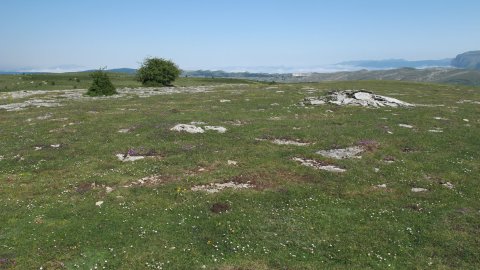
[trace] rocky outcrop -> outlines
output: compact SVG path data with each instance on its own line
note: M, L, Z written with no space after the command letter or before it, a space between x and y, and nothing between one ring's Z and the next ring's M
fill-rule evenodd
M471 51L461 54L457 55L451 62L452 66L459 68L480 70L480 51Z
M346 90L342 91L329 92L326 96L317 98L315 97L307 97L299 104L304 105L320 105L328 103L338 105L350 105L376 108L381 107L411 107L415 105L408 103L394 98L378 95L368 91L364 90Z

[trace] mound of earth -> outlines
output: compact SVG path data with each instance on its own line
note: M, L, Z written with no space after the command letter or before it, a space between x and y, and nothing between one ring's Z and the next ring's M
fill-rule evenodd
M305 98L303 102L300 103L300 105L321 105L329 103L339 105L348 105L368 107L378 108L387 106L388 107L413 107L414 105L394 98L378 95L368 91L364 90L346 90L340 91L329 92L326 96L322 97L309 97Z

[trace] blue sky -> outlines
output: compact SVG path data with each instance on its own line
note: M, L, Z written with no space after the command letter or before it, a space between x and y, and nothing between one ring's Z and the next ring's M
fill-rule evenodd
M465 51L480 49L480 1L476 0L416 0L356 0L323 1L319 0L173 0L168 1L128 0L2 0L0 4L0 70L61 68L59 69L109 67L137 67L145 56L156 56L171 59L185 69L212 69L229 67L280 66L295 67L318 66L351 60L370 59L403 58L411 60L448 58Z

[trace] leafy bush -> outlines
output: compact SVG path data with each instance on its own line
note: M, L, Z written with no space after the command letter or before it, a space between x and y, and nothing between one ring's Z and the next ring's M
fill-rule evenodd
M87 95L92 96L100 96L105 95L105 96L117 94L115 87L114 87L109 78L106 72L105 72L101 69L97 71L96 71L91 74L91 76L93 80L92 84L88 90Z
M146 58L137 72L137 80L141 82L145 86L170 86L174 80L178 78L181 72L177 65L171 61L160 58Z

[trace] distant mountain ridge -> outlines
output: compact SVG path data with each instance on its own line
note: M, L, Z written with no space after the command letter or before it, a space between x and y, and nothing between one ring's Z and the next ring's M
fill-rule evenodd
M305 74L305 76L296 76L290 75L272 76L269 78L258 78L258 80L285 82L313 82L336 81L350 81L373 80L409 81L414 82L423 82L449 84L467 85L472 86L480 86L480 70L471 70L452 68L430 68L426 69L404 68L399 69L377 70L365 70L344 72L326 73L317 73Z
M472 51L464 53L463 53L456 56L451 62L452 66L459 68L480 70L480 51Z
M411 61L403 59L396 59L374 60L363 60L342 62L337 64L338 65L361 67L367 69L384 69L403 68L407 67L408 68L417 68L440 67L447 67L451 66L451 57L446 59L434 60L421 60Z

